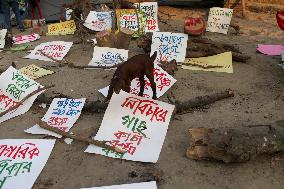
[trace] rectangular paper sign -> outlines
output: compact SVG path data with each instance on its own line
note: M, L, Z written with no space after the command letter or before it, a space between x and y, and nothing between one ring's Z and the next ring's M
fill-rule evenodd
M156 181L152 181L150 182L135 183L131 184L116 185L110 186L96 187L90 188L81 188L84 189L157 189Z
M34 80L42 77L48 75L53 74L54 72L37 66L33 64L28 66L27 66L20 69L19 71L23 74Z
M40 35L34 33L29 35L19 36L13 37L14 44L22 44L34 41L38 39L40 39Z
M148 162L157 162L167 131L168 127L174 107L175 106L162 102L148 99L127 93L121 90L119 94L113 94L105 114L100 128L97 134L94 138L95 140L108 141L111 146L119 148L127 152L123 154L113 152L113 151L98 147L93 145L89 145L85 152L99 154L114 158L118 158L135 161Z
M90 12L85 21L84 26L94 31L99 31L108 30L112 28L112 16L113 12L112 11L106 12L102 12L90 11Z
M75 20L70 20L68 21L62 22L54 24L52 24L48 25L48 31L47 35L61 35L74 34L76 30L76 25L74 21Z
M158 3L156 2L144 2L140 3L136 3L135 5L139 10L143 12L145 17L146 17L146 21L145 32L150 32L159 31L158 24Z
M233 13L233 9L224 8L212 7L214 8L210 8L209 16L208 18L207 27L206 31L227 34L230 24Z

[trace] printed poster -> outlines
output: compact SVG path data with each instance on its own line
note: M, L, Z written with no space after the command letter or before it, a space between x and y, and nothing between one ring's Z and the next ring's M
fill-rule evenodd
M81 188L84 189L157 189L156 181L152 181L150 182L135 183L131 184L116 185L110 186L96 187L90 188Z
M121 90L119 94L114 93L111 99L98 132L94 139L101 141L111 141L107 144L122 149L127 153L117 153L110 150L99 147L93 145L89 145L85 152L99 154L110 157L143 162L151 162L155 163L158 160L167 131L168 127L174 107L175 106L157 100L153 100L127 93Z
M66 54L67 54L71 47L73 43L73 42L55 41L50 42L42 43L36 47L35 48L30 54L23 58L35 59L37 60L50 61L54 61L49 58L43 55L39 52L37 51L41 50L46 54L49 56L50 56L57 60L62 60Z
M7 29L1 29L0 32L0 49L3 49L5 46L5 40L7 32Z
M212 8L210 8L209 16L208 18L207 27L206 31L211 32L215 32L225 34L227 34L230 24L233 13L233 9L214 7Z
M47 123L49 125L65 132L68 132L72 127L75 123L79 117L81 113L86 99L85 98L77 99L57 98L54 98L47 112L43 118L42 117L42 121ZM32 134L45 134L61 138L61 136L53 132L42 129L40 126L36 125L31 128L26 130L25 132Z
M37 66L33 64L22 68L19 70L21 73L34 80L42 77L48 75L53 74L54 72Z
M14 106L24 98L42 86L38 83L24 75L19 71L14 68L11 65L5 72L0 75L0 113L5 111ZM31 107L33 103L39 94L40 94L45 91L43 91L31 97L27 100L15 110L9 112L0 118L0 123L1 123L12 118L23 114L27 112Z
M196 70L209 71L218 72L233 73L232 54L231 52L226 52L217 55L205 57L195 58L186 58L186 59L182 66L183 69Z
M137 8L144 13L144 15L146 18L145 32L150 32L159 31L158 24L158 3L156 2L143 2L141 3L135 3L136 8Z
M186 52L188 36L189 35L181 33L161 32L154 32L152 37L151 54L152 56L156 50L158 52L156 60L157 62L166 61L170 61L174 59L178 62L184 62L186 54Z
M0 174L0 189L30 189L33 187L34 183L46 164L49 157L55 144L55 140L37 139L0 139L0 165L1 169Z
M54 24L49 24L48 27L48 31L47 35L63 35L74 34L76 30L76 25L74 21L75 20L70 20L68 21L62 22Z
M123 49L119 49L106 47L96 47L98 46L94 47L93 56L92 60L90 61L89 66L113 66L122 62L123 61L127 61L128 57L128 50Z
M155 65L154 72L154 80L156 84L157 99L158 98L162 96L162 95L172 87L177 80L175 79L160 67L157 65ZM153 94L153 93L150 82L146 76L145 77L145 84L143 97L150 98L152 98ZM138 95L140 91L140 82L138 77L131 82L131 89L130 93L138 96ZM104 88L99 90L99 92L103 94L106 97L108 93L109 87L110 86L108 86Z
M112 16L113 12L111 11L106 12L102 12L90 11L90 12L87 17L85 21L84 26L94 31L99 31L108 30L112 28Z
M40 35L38 34L32 33L34 34L19 36L13 37L13 40L14 44L18 45L21 44L27 43L40 39Z

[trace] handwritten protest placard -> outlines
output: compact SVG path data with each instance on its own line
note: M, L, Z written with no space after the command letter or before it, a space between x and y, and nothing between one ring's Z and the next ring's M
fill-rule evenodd
M155 64L154 73L154 79L156 84L157 94L157 98L161 97L161 96L173 86L176 81L176 79L175 79L160 67L156 65ZM153 93L150 82L146 76L145 77L145 83L144 92L143 96L147 98L152 98L153 94ZM138 95L140 91L140 83L139 78L135 78L131 83L131 89L130 93L133 94ZM108 93L109 87L110 86L108 86L104 88L99 90L99 92L103 94L106 97Z
M65 132L68 132L76 122L80 115L84 105L86 99L84 98L78 99L56 98L52 100L50 107L45 115L42 119L42 121L46 122L49 126L55 127ZM60 138L61 138L61 136L55 133L46 130L41 128L37 125L36 125L24 131L31 134L46 134Z
M36 90L40 87L40 84L22 74L17 70L11 66L5 72L0 75L0 113L5 111L12 107L13 107L24 98L28 95ZM23 103L18 108L13 111L11 111L0 118L0 123L17 116L25 113L29 110L37 96L42 93L40 93L31 97Z
M143 3L138 3L134 4L136 7L137 8L144 13L145 18L146 16L146 21L145 32L150 32L159 31L158 24L158 6L157 2L141 2Z
M91 66L112 66L127 60L128 58L128 50L120 49L105 47L95 47L94 46L93 57L89 64Z
M4 48L5 44L5 40L7 32L7 29L4 29L0 30L0 48Z
M90 12L87 17L85 21L84 26L94 31L99 31L108 30L112 28L112 16L113 12L111 11L106 12L102 12L90 11Z
M195 58L186 58L186 59L182 66L183 69L196 70L208 71L219 72L233 73L232 57L232 53L230 52L226 52L217 55L205 57Z
M133 37L137 37L142 34L145 33L146 19L146 18L143 13L144 12L134 9L118 9L116 10L117 22L118 30L120 30L122 28L127 28L133 31L134 31L133 36ZM137 17L138 15L138 19Z
M157 62L164 61L170 61L174 59L178 62L184 62L186 54L186 52L188 36L189 35L181 33L161 32L154 32L152 37L151 54L152 56L156 50L158 53L156 60Z
M34 183L44 167L51 153L55 143L55 140L31 139L1 139L0 142L0 189L31 189Z
M210 8L209 16L208 18L207 27L206 31L227 34L230 24L233 13L233 9L224 8L212 7L214 8Z
M70 20L68 21L62 22L54 24L52 24L48 25L48 31L47 35L61 35L74 34L76 30L76 25L74 21L75 20Z
M13 37L13 40L14 44L19 45L17 44L22 44L34 41L40 39L40 35L34 33L29 35L19 36Z
M25 58L34 59L46 61L54 61L49 58L45 56L44 56L38 51L42 50L46 55L50 56L57 60L62 60L66 54L67 54L71 47L73 43L73 42L55 41L51 41L53 42L49 42L43 43L37 46L30 54L23 58Z
M47 75L53 74L54 72L37 66L33 64L28 66L27 66L20 69L19 71L23 74L32 79L34 79L34 80Z
M119 94L113 94L103 119L100 129L94 139L104 141L110 141L109 144L120 149L125 150L126 153L121 154L102 148L91 145L87 148L85 152L99 154L114 158L118 158L135 161L148 162L157 162L167 131L168 127L174 107L174 106L166 103L141 97L121 91Z
M81 188L84 189L157 189L156 181L152 181L150 182L135 183L131 184L116 185L110 186L96 187L90 188Z

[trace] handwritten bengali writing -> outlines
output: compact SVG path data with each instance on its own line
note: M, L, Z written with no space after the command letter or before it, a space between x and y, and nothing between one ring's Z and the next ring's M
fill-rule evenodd
M27 158L32 159L40 154L40 152L38 148L37 148L35 144L31 143L25 143L21 145L12 146L8 146L10 145L4 144L0 145L0 157L5 157L14 159L19 158L25 159Z
M4 111L17 105L17 102L12 99L8 96L4 94L2 90L0 88L0 104L1 104L0 108L0 112L3 111ZM4 109L1 109L2 106Z
M119 153L112 150L107 149L103 148L102 147L102 152L107 156L111 156L111 154L114 154L114 157L119 158L123 159L122 158L124 157L125 153Z
M99 61L103 64L112 64L110 65L116 64L122 61L120 59L121 55L120 53L110 52L106 52L108 53L103 53L101 57L101 61Z
M232 17L233 13L233 10L227 9L211 9L209 13L209 16L219 16Z
M135 13L131 14L123 15L122 16L120 20L120 26L123 27L128 28L132 30L138 30L138 21L137 17Z
M59 58L64 57L65 52L64 52L66 49L65 45L55 44L53 45L46 45L41 49L39 50L41 50L48 56L50 56L54 58ZM40 52L37 51L35 54L36 55L40 55Z
M132 110L134 115L138 112L141 114L147 116L145 117L149 117L151 122L156 121L161 122L165 122L168 112L168 110L165 110L159 107L158 104L151 100L140 100L139 98L133 97L129 97L125 99L121 106L125 108L128 108Z
M21 36L19 36L13 37L13 40L15 44L20 44L29 42L37 40L39 37L39 35L34 33L34 34L27 35Z
M139 10L141 10L144 14L146 18L146 30L149 31L156 31L158 29L157 26L158 21L157 20L157 4L158 3L155 2L151 3L151 6L148 2L147 5L142 3L143 4L140 4Z
M97 28L102 31L102 30L109 29L109 27L111 27L110 23L111 21L110 22L111 18L111 14L108 12L97 12L96 17L97 15L97 20L93 20L92 22L92 26L96 28Z
M230 25L231 20L233 12L233 10L232 9L220 8L211 8L209 14L207 25L207 31L213 32L217 32L226 34Z
M48 25L48 34L56 35L60 35L73 34L76 30L76 25L74 21L75 20L69 20L71 21L60 22L62 23L52 24Z
M135 117L131 117L128 115L122 117L122 124L128 128L130 128L132 132L136 132L144 136L145 137L146 137L145 133L143 131L147 129L146 122L141 120L138 120L140 119Z

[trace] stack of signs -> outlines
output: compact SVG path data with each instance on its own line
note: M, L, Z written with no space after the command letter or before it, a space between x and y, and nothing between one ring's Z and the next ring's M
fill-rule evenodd
M19 36L13 37L13 40L14 44L19 45L17 44L22 44L34 41L40 39L40 35L34 33L29 35Z
M84 26L94 31L99 31L108 30L112 28L112 16L113 12L112 11L106 12L102 12L90 11L90 12L87 17L85 21Z
M37 66L33 64L28 66L27 66L20 69L19 71L23 74L30 78L30 79L34 79L34 80L42 77L48 75L53 74L54 72Z
M47 123L49 125L65 132L68 132L76 122L80 115L84 105L86 99L84 98L78 99L56 98L54 98L46 114L45 115L42 119L42 121ZM48 131L44 129L43 129L37 125L36 125L24 131L31 134L46 134L60 138L63 137L53 132Z
M176 81L174 78L161 68L159 66L155 65L154 72L154 80L156 84L157 92L157 98L161 97L161 96L173 86ZM145 83L144 92L143 96L147 98L152 98L153 94L153 93L150 82L146 76L145 77ZM130 93L136 95L138 95L140 91L140 85L139 78L135 78L131 83L131 89ZM109 87L110 86L108 86L104 88L99 90L99 92L103 94L106 97L108 93Z
M34 183L44 167L51 153L55 143L55 140L31 139L2 139L0 142L0 165L1 169L0 174L0 189L31 189Z
M214 8L210 8L209 16L208 18L207 27L206 31L227 34L230 24L233 13L233 9L224 8L212 7Z
M20 73L21 72L12 67L9 67L5 72L0 75L0 113L6 111L11 108L15 106L22 100L27 96L38 89L40 86L40 84ZM17 116L23 114L28 111L39 94L41 94L43 91L39 93L34 95L28 99L23 102L19 107L14 110L9 112L1 117L0 118L0 123Z
M40 50L49 56L57 60L62 60L66 54L67 54L71 47L73 43L73 42L56 41L50 42L43 43L37 46L30 54L23 58L35 59L37 60L50 61L54 61L49 58L43 55L39 52Z
M108 66L113 66L122 62L123 61L127 61L128 57L128 50L123 49L119 49L106 47L94 47L93 57L89 64L89 66L105 66L110 67Z
M118 30L121 30L121 28L127 28L133 31L134 31L133 36L134 37L138 37L145 32L146 19L142 11L141 11L134 9L118 9L116 10L117 22Z
M184 62L185 60L187 44L188 36L189 35L181 33L161 32L154 32L152 37L151 54L152 56L156 50L158 54L156 60L157 61L159 62L164 61L170 61L174 59L178 62Z
M148 99L127 93L121 90L119 94L113 94L105 114L100 128L97 134L94 138L95 140L106 141L110 141L109 145L119 148L125 151L127 153L117 153L113 151L92 145L89 145L85 152L99 154L114 158L118 158L135 161L148 162L157 162L167 131L168 127L174 107L175 106L162 102Z
M5 46L5 40L7 32L7 29L4 29L0 30L0 49L3 49Z
M146 182L130 184L117 185L109 186L100 187L86 188L81 188L84 189L157 189L156 181L152 181L150 182Z
M219 72L233 73L232 57L232 53L230 52L226 52L217 55L205 57L195 58L187 58L182 66L183 69L196 70L208 71Z
M70 20L68 21L62 22L54 24L52 24L48 25L48 31L47 35L61 35L74 34L76 30L76 25L74 21L75 20Z
M146 16L146 21L145 32L150 32L159 31L158 24L158 6L157 2L143 2L141 3L137 3L135 4L136 8L137 8L144 13L145 18Z

